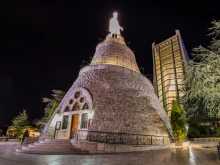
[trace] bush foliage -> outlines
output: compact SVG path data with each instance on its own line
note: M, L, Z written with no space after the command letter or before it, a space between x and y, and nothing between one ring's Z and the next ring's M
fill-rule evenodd
M184 116L184 112L180 104L175 100L173 100L172 103L171 120L171 124L174 136L177 142L181 142L185 139L186 135L186 122Z

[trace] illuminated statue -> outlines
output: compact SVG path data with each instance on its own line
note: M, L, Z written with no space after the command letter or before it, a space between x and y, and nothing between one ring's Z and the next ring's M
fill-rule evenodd
M117 19L117 13L115 13L117 12L113 13L113 18L110 19L109 32L110 30L111 34L120 34L120 30L124 31L123 30L122 26L121 28Z

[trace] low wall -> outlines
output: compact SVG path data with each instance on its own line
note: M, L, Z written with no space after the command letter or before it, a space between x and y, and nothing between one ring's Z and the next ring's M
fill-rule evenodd
M107 132L89 131L88 133L85 131L78 131L77 137L77 141L85 141L101 143L119 144L136 145L159 145L170 144L170 138L165 136L144 135L138 134L117 133L111 132Z
M7 141L12 142L20 142L22 140L20 139L10 139Z
M220 141L220 137L207 137L205 138L190 138L187 140L192 141L199 141L197 142L205 141L203 142L208 141Z
M131 145L113 144L101 143L93 142L89 142L85 141L83 142L75 142L73 145L77 148L81 148L82 151L87 151L91 154L112 153L125 153L142 151L153 150L164 149L171 148L175 148L175 143L172 143L164 145Z

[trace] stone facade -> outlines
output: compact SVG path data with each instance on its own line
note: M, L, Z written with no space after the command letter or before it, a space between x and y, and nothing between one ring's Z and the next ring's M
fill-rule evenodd
M106 40L98 45L93 59L90 65L81 69L78 77L54 113L52 117L46 126L42 134L41 139L44 138L52 120L57 112L64 113L64 109L69 103L72 98L77 91L87 93L89 99L88 103L90 107L88 108L93 112L91 125L88 128L89 134L85 134L87 140L91 140L91 133L99 133L100 138L108 138L109 134L114 137L114 141L120 142L123 134L127 134L124 136L134 136L133 139L138 135L145 136L155 136L159 144L161 144L161 137L156 137L157 136L172 137L172 132L169 119L155 94L154 89L150 81L140 73L133 53L124 43L123 38L112 38L108 35ZM130 142L127 144L139 144L135 142ZM169 140L165 140L165 143L169 143ZM146 141L141 144L148 144ZM80 130L78 130L78 135L80 135ZM98 139L92 139L92 141L96 141ZM148 137L144 140L149 140Z
M97 45L96 50L96 52L91 62L91 65L104 64L109 64L118 66L122 66L130 69L140 73L138 66L137 66L135 57L133 53L122 41L124 42L123 38L112 38L108 36L107 36L106 40L103 42Z
M79 76L75 82L72 88L76 88L82 86L90 91L93 97L93 102L95 111L92 123L91 130L95 131L108 132L113 132L135 134L160 135L168 135L168 131L164 123L165 122L169 128L169 121L163 116L166 116L165 112L160 105L156 96L155 96L153 87L149 80L140 74L129 69L123 67L110 65L103 65L99 66L89 66L81 71Z

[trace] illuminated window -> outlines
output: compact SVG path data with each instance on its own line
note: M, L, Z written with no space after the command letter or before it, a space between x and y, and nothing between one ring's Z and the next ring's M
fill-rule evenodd
M83 113L81 117L81 127L79 128L84 129L88 128L88 113Z
M184 87L184 76L183 71L184 73L183 66L182 55L180 44L182 43L179 37L179 36L176 35L170 39L154 47L153 48L154 61L155 61L154 65L155 73L154 71L155 80L154 84L159 100L167 112L171 110L172 106L172 100L180 99L183 95ZM168 113L169 117L170 113ZM184 61L187 62L189 61Z
M65 115L63 116L62 129L67 129L68 123L69 115Z

